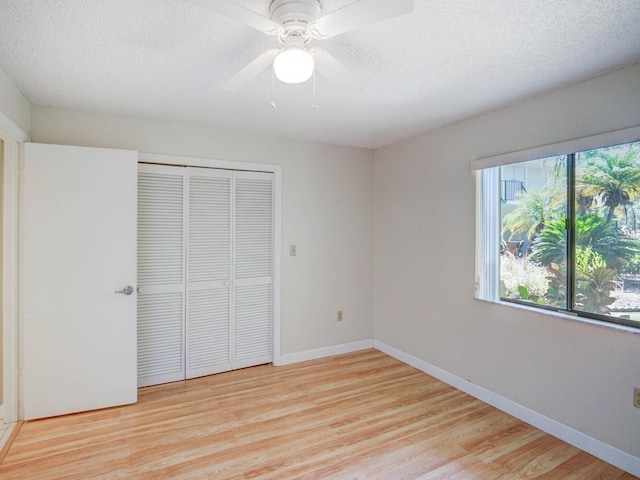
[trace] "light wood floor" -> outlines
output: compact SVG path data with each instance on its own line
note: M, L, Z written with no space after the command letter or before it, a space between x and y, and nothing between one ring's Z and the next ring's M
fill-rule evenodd
M140 389L139 402L134 405L25 423L0 467L0 479L22 479L257 479L479 479L498 480L522 478L593 480L631 479L636 478L373 349L360 352L283 367L262 366L188 381Z

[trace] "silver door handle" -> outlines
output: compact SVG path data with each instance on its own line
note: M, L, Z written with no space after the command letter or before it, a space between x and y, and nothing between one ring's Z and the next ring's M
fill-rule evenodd
M121 290L116 290L115 293L118 294L130 295L133 294L134 290L135 289L131 286L126 286Z

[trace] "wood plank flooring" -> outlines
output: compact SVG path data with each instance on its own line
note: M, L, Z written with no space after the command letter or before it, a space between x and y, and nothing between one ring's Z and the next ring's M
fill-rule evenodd
M75 479L349 479L478 479L497 480L516 479L627 480L636 478L475 399L376 350L365 351L282 367L262 366L197 379L141 389L135 405L27 422L22 427L0 468L0 479Z

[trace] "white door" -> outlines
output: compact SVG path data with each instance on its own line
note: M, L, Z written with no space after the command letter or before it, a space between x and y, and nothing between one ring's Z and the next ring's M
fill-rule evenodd
M136 238L137 152L130 151L36 144L26 144L22 196L23 205L22 228L23 347L24 359L23 381L24 419L32 419L137 402L136 327ZM131 295L115 293L127 286L134 287Z

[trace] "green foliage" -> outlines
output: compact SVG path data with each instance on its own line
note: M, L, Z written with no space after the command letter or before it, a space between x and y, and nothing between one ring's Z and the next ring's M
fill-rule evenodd
M560 308L566 308L567 300L567 285L566 262L559 263L551 263L548 269L548 273L547 280L550 282L546 294L548 305Z
M577 197L579 201L580 211L586 211L585 207L589 207L598 198L606 209L605 223L610 223L617 208L629 205L640 193L640 151L636 145L630 145L626 152L622 154L611 154L603 150L598 153L585 156L586 166L577 171Z
M518 291L521 298L525 300L529 299L529 295L528 290L525 286L521 285L520 284L517 288Z
M530 294L528 290L525 286L521 285L518 288L519 296L521 300L526 301L532 302L541 305L546 305L546 301L544 297Z
M535 261L539 262L544 265L549 265L553 263L561 263L565 260L566 254L566 220L562 218L548 223L533 243L531 258Z
M502 222L502 233L510 232L510 238L519 234L525 234L528 239L532 238L534 234L540 232L549 221L562 215L564 211L564 207L562 201L562 197L553 187L539 192L522 192L518 198L519 202L514 210L505 215Z
M561 308L567 308L567 285L566 262L558 263L552 263L546 268L536 264L525 258L521 259L508 254L502 256L501 267L501 296L513 299ZM615 270L607 268L604 258L589 246L576 248L575 308L587 312L609 314L608 307L616 300L611 295L612 282L616 274ZM541 292L543 285L547 289Z
M631 257L622 270L622 273L633 275L640 275L640 252Z
M576 277L575 308L596 313L609 313L608 306L616 300L610 296L611 288L611 284L616 274L616 270L607 268L604 258L589 246L585 248L577 248L575 261L576 269Z
M616 274L615 270L607 268L604 258L590 247L583 248L577 247L576 252L575 308L587 312L609 314L608 306L616 300L611 295L612 282ZM567 300L566 293L567 285L566 262L561 263L552 263L549 267L549 287L546 294L547 305L565 308Z
M507 252L500 257L500 263L501 296L508 298L528 300L543 297L548 288L547 271L545 267L536 264L524 258L517 258L513 255Z
M640 245L637 240L619 233L612 223L608 223L599 215L595 213L588 213L576 219L575 225L576 239L576 247L589 247L595 252L602 256L609 268L621 269L639 250ZM561 264L565 259L566 251L566 240L565 219L560 219L548 223L540 233L532 248L532 259L546 265L553 263Z

